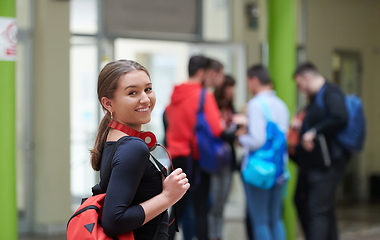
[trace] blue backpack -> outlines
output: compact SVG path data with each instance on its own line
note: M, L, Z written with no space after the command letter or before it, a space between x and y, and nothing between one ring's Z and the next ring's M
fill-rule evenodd
M199 153L199 164L202 169L206 171L211 173L216 172L220 170L231 162L232 158L232 152L230 147L228 143L224 142L220 137L215 137L212 132L210 127L205 117L204 108L205 95L206 91L205 89L202 89L200 102L199 109L196 116L196 121L195 131Z
M345 104L347 109L348 115L348 121L346 126L341 130L337 133L336 138L338 142L344 149L350 153L355 153L361 151L363 147L365 141L366 129L366 122L361 99L355 95L345 95ZM325 84L316 95L316 102L324 111L328 116L324 103L324 98Z
M248 156L247 163L242 171L242 175L244 182L262 189L268 189L274 186L278 178L282 175L284 175L284 181L288 177L285 173L284 160L284 155L286 154L287 148L286 137L284 132L280 130L276 123L273 122L268 108L265 102L259 99L261 105L264 112L264 117L267 122L266 131L266 140L263 146L257 150L252 152Z

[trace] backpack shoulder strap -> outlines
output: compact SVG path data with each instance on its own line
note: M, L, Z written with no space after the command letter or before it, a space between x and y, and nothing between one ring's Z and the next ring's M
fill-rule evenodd
M165 167L150 153L151 158L150 159L150 160L157 169L162 173L165 178L168 176L168 173ZM173 208L175 219L177 219L177 210L176 208L177 204L176 202L173 206ZM158 227L153 238L153 240L155 240L157 237L159 227ZM178 221L175 221L175 229L178 233ZM161 218L160 223L161 223L163 215Z
M101 179L99 184L103 193L105 193L107 189L110 178L111 173L112 169L112 161L115 153L118 147L123 141L124 139L128 137L129 136L124 136L118 140L113 148L109 158L108 157L107 163L104 170L101 173L100 177Z
M166 168L153 156L150 152L150 156L151 156L150 160L155 166L162 174L165 178L169 175L168 174Z
M271 112L270 114L269 108L267 104L264 100L265 99L263 99L259 97L257 100L261 107L263 111L264 115L264 117L267 122L272 121Z
M200 102L198 112L203 112L204 110L204 106L206 91L206 89L202 88L201 93Z
M326 88L326 82L317 93L315 97L315 100L318 106L322 108L323 110L325 109L324 102L324 95Z

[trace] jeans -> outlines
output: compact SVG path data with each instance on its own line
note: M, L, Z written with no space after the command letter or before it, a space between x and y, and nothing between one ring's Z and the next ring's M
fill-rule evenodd
M299 172L297 186L295 196L295 203L297 211L306 240L335 240L339 239L336 219L335 214L335 196L340 182L343 176L347 162L346 158L342 158L334 162L332 166L326 169L315 169L304 172Z
M182 226L183 240L192 240L195 235L195 221L194 210L192 205L189 201L186 203L186 207L180 221L180 225ZM189 197L188 200L190 199Z
M249 216L251 223L251 228L253 232L254 239L263 240L285 240L285 229L282 218L282 201L283 191L285 184L277 184L273 187L269 189L262 189L245 183L244 185L245 187L247 202Z
M177 202L176 206L177 210L177 220L182 220L185 213L187 207L191 204L194 211L195 219L195 231L194 235L196 236L198 240L208 240L208 221L209 199L210 177L209 173L203 171L199 168L199 164L197 160L193 160L187 157L181 157L175 158L173 160L174 169L180 167L188 176L190 183L190 188L181 199ZM175 236L175 228L174 224L169 226L169 240L173 240ZM173 211L169 220L171 220L174 218ZM191 235L189 232L187 235Z
M209 216L209 235L211 239L221 239L222 237L224 220L223 219L223 214L226 201L227 201L230 190L232 177L232 172L231 167L232 166L228 165L220 171L211 175L211 208Z

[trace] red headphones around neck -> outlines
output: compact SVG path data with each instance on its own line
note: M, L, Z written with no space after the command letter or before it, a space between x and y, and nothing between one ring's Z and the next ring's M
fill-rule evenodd
M152 132L147 131L145 132L140 132L125 125L111 119L109 124L108 125L109 127L120 131L123 132L128 135L131 136L137 137L143 140L147 145L150 151L153 151L158 146L162 147L166 152L170 161L171 169L173 171L174 171L174 167L172 163L172 159L169 152L168 151L164 146L158 143L155 134ZM160 171L164 173L164 172L167 173L166 169L160 169ZM155 161L159 161L151 154L150 154Z
M137 137L143 140L147 145L150 151L152 151L156 148L157 144L157 140L155 135L154 134L154 133L148 131L142 132L140 132L125 125L120 123L113 120L112 119L108 125L108 126L112 128L120 131L131 136Z

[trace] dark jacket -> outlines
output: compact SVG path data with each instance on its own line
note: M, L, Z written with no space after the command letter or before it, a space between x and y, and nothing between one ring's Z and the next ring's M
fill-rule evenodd
M303 121L301 132L301 138L304 133L313 128L316 130L317 136L314 142L316 147L310 152L306 151L301 144L296 147L296 153L295 160L301 170L305 170L319 168L324 168L329 166L328 161L332 164L344 154L346 154L342 148L338 143L336 139L336 135L340 130L344 128L348 120L348 115L345 103L344 94L340 88L332 83L326 82L324 86L325 90L322 97L323 99L324 106L319 106L316 100L317 93L316 95L311 97L309 104L306 108L306 115ZM328 151L323 151L323 139L325 139L326 146Z

